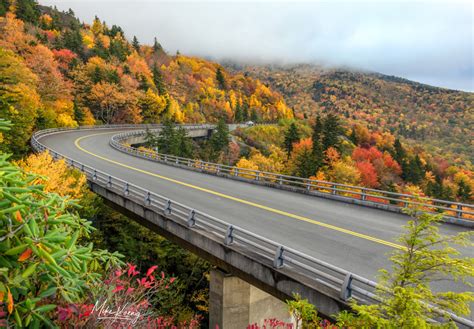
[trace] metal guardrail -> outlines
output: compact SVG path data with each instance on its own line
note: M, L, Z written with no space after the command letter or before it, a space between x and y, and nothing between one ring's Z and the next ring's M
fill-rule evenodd
M40 138L62 131L72 129L49 129L34 133L31 140L31 145L36 152L49 151L55 160L64 159L68 165L79 170L84 173L88 180L144 206L149 209L192 230L196 228L203 230L221 240L224 245L230 246L235 244L251 253L256 253L265 258L275 269L284 268L304 276L333 290L339 295L342 301L348 301L351 297L362 303L375 303L379 302L376 296L377 283L320 260L234 225L155 193L116 177L74 160L49 148L40 142ZM438 309L438 314L446 314L457 323L470 327L474 327L474 322ZM113 129L129 127L116 125L93 128ZM75 128L78 129L91 129L91 127Z
M360 204L378 204L386 206L387 210L393 209L400 210L409 206L422 207L423 211L434 213L442 213L446 220L453 222L474 219L474 205L411 195L380 190L325 181L315 180L269 172L236 167L166 154L157 153L152 151L142 150L121 143L124 139L132 137L143 136L146 131L129 131L112 136L110 142L111 146L121 151L161 163L177 165L207 173L216 174L230 178L237 177L257 181L266 185L281 186L287 186L309 194L322 195L332 195L356 201Z

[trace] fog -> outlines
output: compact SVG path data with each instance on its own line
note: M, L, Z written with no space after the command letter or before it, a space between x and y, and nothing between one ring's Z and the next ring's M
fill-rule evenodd
M122 26L129 39L136 35L141 43L152 43L155 36L167 51L173 55L178 49L182 54L202 56L216 60L231 60L254 63L313 63L334 66L347 66L394 75L442 87L474 91L474 45L473 4L469 1L426 1L422 2L402 1L321 1L315 2L249 1L233 2L175 1L171 2L159 1L65 0L40 0L40 4L55 5L62 10L72 9L82 21L91 22L96 14L110 26L114 24Z

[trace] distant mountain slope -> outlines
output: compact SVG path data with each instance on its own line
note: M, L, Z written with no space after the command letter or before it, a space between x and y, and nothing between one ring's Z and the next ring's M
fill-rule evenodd
M370 129L385 129L410 140L423 143L430 151L446 155L450 153L455 157L460 157L466 160L474 161L473 125L474 119L474 93L463 92L435 87L396 77L375 73L353 71L346 69L325 69L319 66L301 65L288 67L276 66L245 66L227 65L232 68L242 70L251 76L260 79L283 94L288 105L293 108L297 116L312 117L317 113L329 111L337 113L351 121L363 122Z

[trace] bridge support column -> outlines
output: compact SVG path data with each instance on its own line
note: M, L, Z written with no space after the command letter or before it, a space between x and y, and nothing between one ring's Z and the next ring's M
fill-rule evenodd
M220 329L238 329L245 328L250 324L256 323L262 325L264 320L274 318L288 322L292 322L285 303L235 276L226 273L218 269L212 269L210 277L209 323L211 329L215 329L217 324Z

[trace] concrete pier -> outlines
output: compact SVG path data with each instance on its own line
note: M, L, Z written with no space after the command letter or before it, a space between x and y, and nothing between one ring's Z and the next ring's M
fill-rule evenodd
M210 328L215 329L216 325L221 329L245 329L250 324L257 324L262 325L265 319L272 319L276 318L286 322L291 322L291 318L289 314L285 303L235 276L218 269L212 269L211 274L210 291L209 312Z

